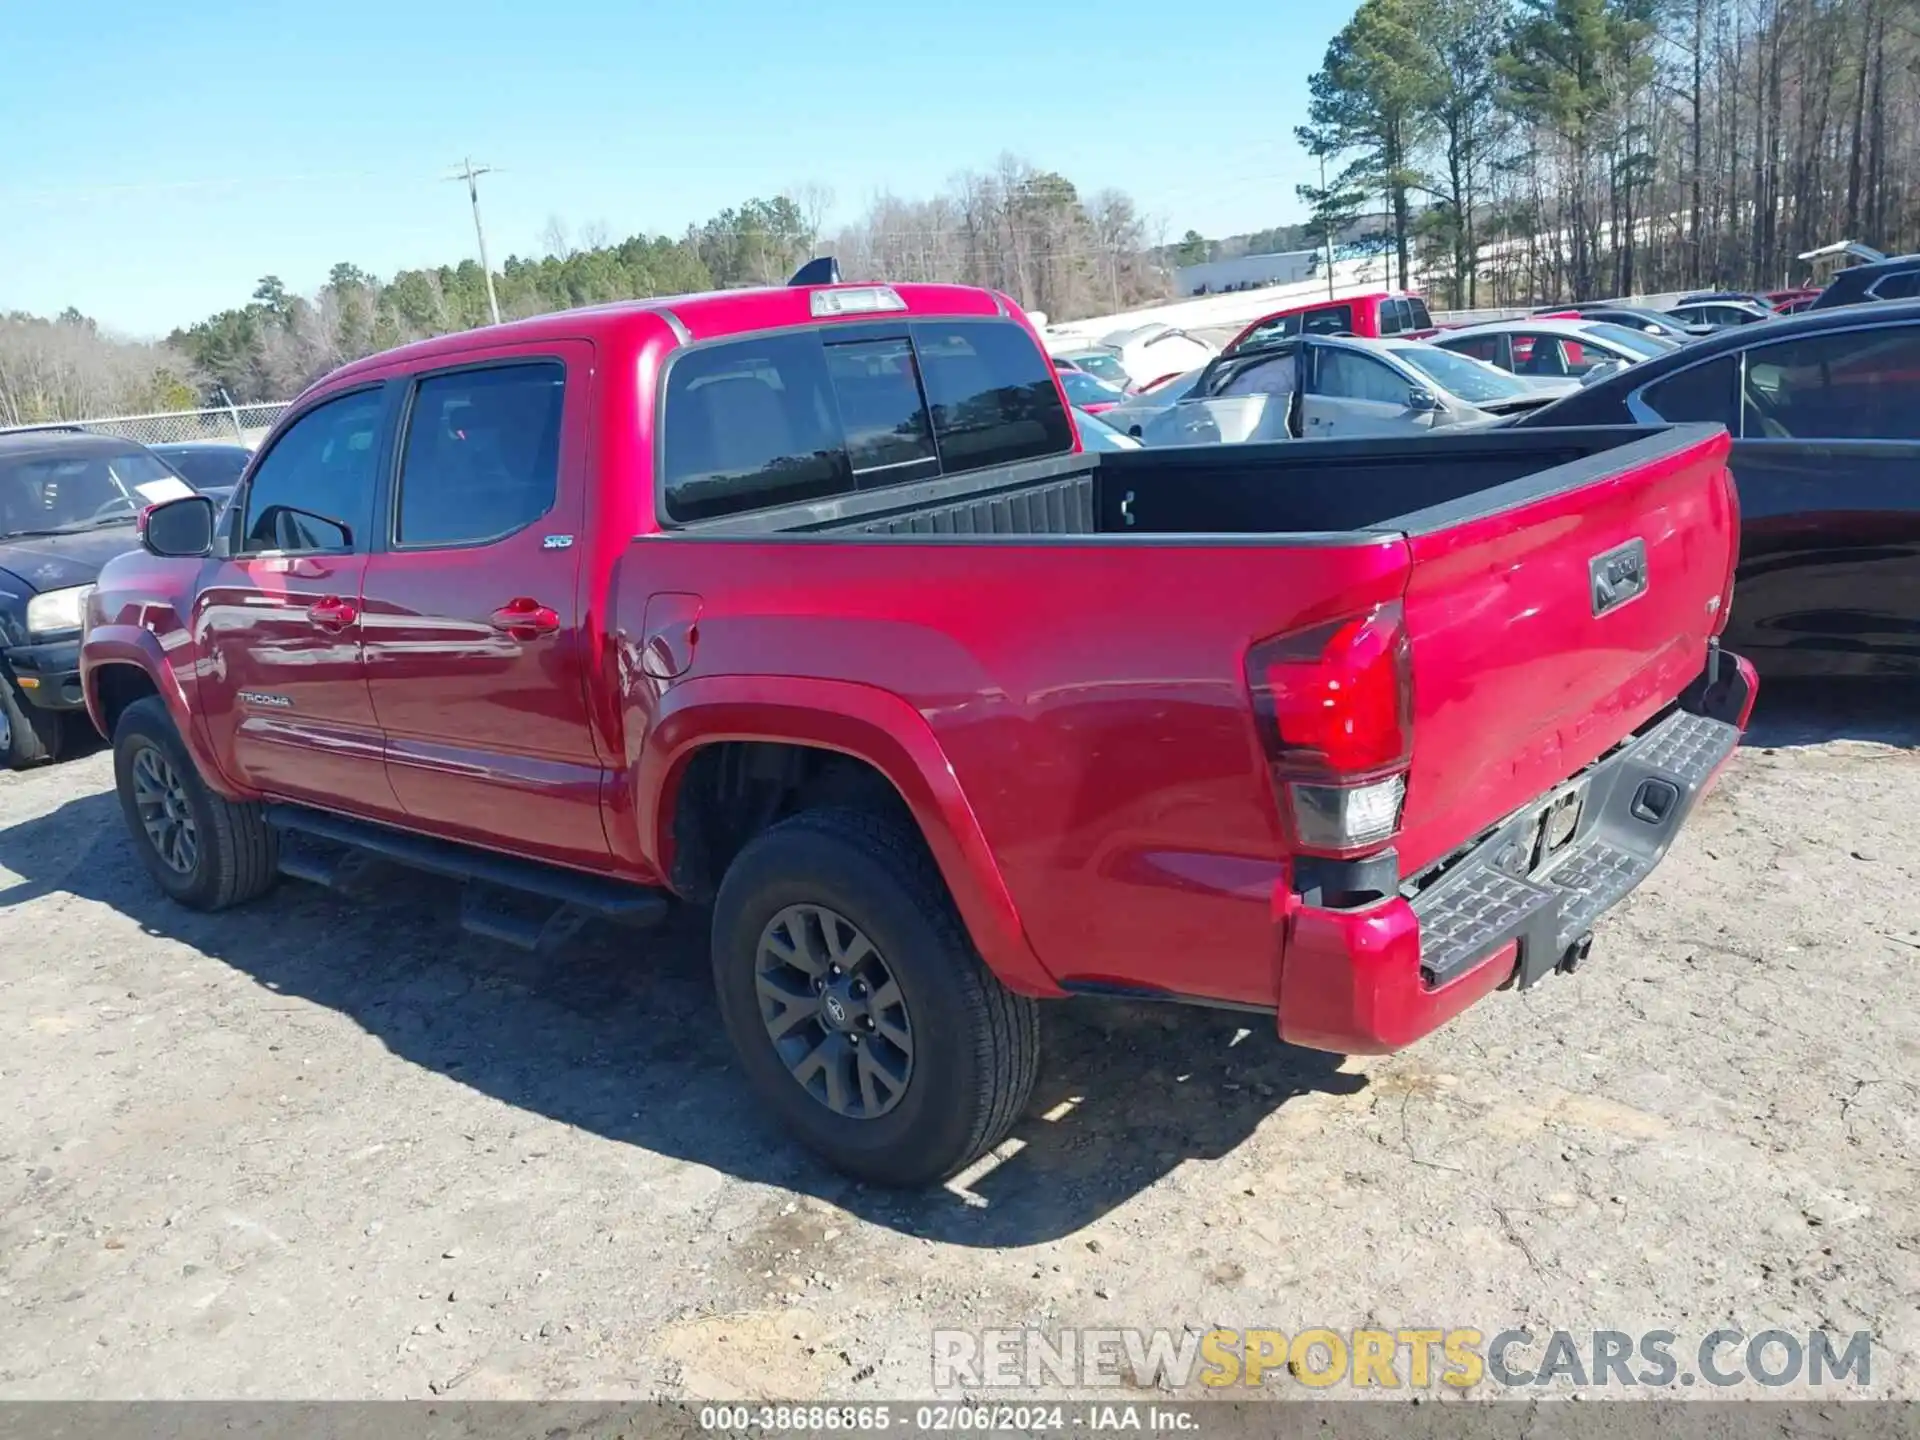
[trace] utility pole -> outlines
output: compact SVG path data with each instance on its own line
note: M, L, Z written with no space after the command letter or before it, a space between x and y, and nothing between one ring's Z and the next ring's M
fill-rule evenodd
M469 157L464 159L460 173L445 178L449 180L465 179L468 187L476 232L480 263L483 271L492 323L496 325L500 324L500 314L486 246L477 193L477 177L492 172L492 167L482 166L476 167Z
M1328 295L1330 300L1334 298L1335 293L1333 240L1331 222L1323 223L1323 236L1326 254ZM1327 189L1326 166L1326 157L1322 153L1318 158L1321 183L1321 190L1324 221L1326 214L1326 207L1330 205Z

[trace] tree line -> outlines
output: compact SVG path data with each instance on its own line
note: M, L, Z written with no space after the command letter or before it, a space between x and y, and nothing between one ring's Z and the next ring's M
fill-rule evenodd
M829 234L823 229L833 196L815 185L731 207L678 237L637 235L615 242L600 224L575 233L558 219L548 222L537 255L509 257L492 278L502 319L625 299L782 282L807 258L831 248L848 279L951 280L996 287L1060 319L1110 312L1167 294L1167 267L1154 257L1147 223L1127 196L1111 190L1084 198L1068 178L1007 156L988 172L963 175L931 200L880 196L858 221ZM340 364L408 341L478 326L490 320L487 278L473 259L381 277L348 262L336 264L317 292L297 295L277 276L262 277L247 302L178 329L157 345L120 343L75 310L49 320L20 314L0 316L0 426L205 405L222 392L236 403L287 398Z
M1321 170L1319 182L1300 187L1315 238L1346 233L1370 211L1390 235L1402 280L1417 266L1443 302L1467 306L1643 293L1698 287L1774 289L1807 277L1796 255L1837 239L1858 239L1893 254L1920 246L1920 0L1364 0L1311 79L1310 121L1297 136Z

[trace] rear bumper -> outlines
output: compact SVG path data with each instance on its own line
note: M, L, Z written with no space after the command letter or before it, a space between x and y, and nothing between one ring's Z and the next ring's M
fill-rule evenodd
M1302 907L1292 913L1281 977L1278 1033L1290 1043L1347 1053L1381 1053L1403 1047L1443 1024L1492 990L1511 984L1526 987L1580 956L1596 920L1648 876L1737 746L1758 690L1753 668L1745 659L1716 652L1708 670L1673 708L1569 782L1582 797L1574 833L1543 867L1530 873L1544 807L1568 790L1544 795L1444 862L1410 881L1391 899L1353 911Z
M46 710L70 710L84 708L84 694L79 679L78 639L7 648L3 653L6 666L13 676L19 693L31 704Z

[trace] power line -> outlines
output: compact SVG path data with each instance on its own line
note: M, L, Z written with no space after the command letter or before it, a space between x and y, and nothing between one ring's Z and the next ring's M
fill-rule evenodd
M483 166L477 168L469 157L464 158L459 173L442 178L449 180L465 179L468 188L476 232L480 263L484 276L492 323L496 325L500 324L500 313L487 251L477 192L477 177L493 172L493 167Z

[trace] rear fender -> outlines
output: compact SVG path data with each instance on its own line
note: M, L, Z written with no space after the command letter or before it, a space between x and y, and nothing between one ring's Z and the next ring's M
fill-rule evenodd
M90 627L83 644L81 662L83 691L88 715L96 730L110 741L98 677L107 666L124 665L139 669L154 686L198 772L208 787L228 800L246 800L254 797L232 786L214 760L212 747L204 725L187 696L181 670L171 663L154 631L139 626L115 623Z
M974 942L991 969L1009 988L1032 996L1058 996L1064 993L1033 952L990 846L930 725L909 703L883 690L851 682L801 677L712 676L677 682L662 696L630 777L636 822L649 865L665 876L672 872L672 816L679 783L692 756L704 745L727 741L755 741L813 746L842 753L871 765L892 783L914 816Z

